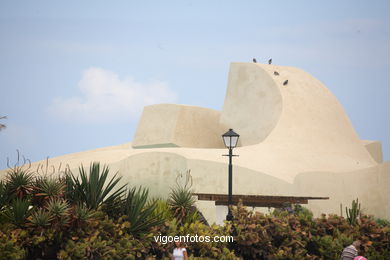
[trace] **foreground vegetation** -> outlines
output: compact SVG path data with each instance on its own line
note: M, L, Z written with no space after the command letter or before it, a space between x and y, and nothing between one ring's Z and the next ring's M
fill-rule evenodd
M235 241L237 245L237 250L236 254L249 259L340 259L340 255L344 247L350 245L354 240L359 239L363 242L360 250L360 254L373 259L390 259L390 226L388 222L384 221L378 221L378 224L372 217L366 216L362 216L357 220L355 225L349 224L348 220L336 215L323 215L319 218L313 218L312 213L306 209L298 206L293 211L279 210L270 215L264 215L260 213L251 212L242 207L236 208L234 212L235 220L232 225L236 232Z
M194 205L194 200L188 187L174 186L168 199L151 199L147 189L120 185L120 178L117 174L110 178L109 168L94 162L87 170L82 165L76 175L69 171L51 176L30 171L28 167L16 166L9 170L5 179L0 182L0 259L145 259L149 257L160 259L169 257L174 245L155 242L153 235L184 235L213 236L234 235L234 243L188 243L187 248L191 258L237 259L338 259L343 248L356 239L362 239L361 254L372 259L390 259L390 226L388 222L375 220L371 217L353 215L354 219L347 219L334 215L313 218L311 212L298 206L292 208L277 210L268 215L250 211L239 205L233 209L234 220L222 226L208 225Z

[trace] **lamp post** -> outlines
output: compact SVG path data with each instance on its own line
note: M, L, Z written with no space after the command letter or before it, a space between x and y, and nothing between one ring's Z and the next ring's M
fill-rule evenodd
M223 134L222 137L225 145L229 150L229 154L227 155L222 155L225 156L229 156L229 162L228 175L229 173L228 180L228 213L226 217L226 220L230 221L231 219L232 221L233 217L230 206L231 206L232 202L232 157L238 155L233 155L233 148L235 148L238 142L239 137L240 136L231 129L229 129L229 131Z

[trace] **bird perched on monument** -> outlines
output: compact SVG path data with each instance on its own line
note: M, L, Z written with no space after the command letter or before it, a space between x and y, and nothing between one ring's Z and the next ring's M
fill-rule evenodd
M274 75L277 76L281 75L276 71L274 71Z
M253 62L256 63L257 63L257 61L254 57L253 59Z
M268 64L272 64L272 58L268 60Z
M283 83L284 86L288 84L288 80L285 80Z

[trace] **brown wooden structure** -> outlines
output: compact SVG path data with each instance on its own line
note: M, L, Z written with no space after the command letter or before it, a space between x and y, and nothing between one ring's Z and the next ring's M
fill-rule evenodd
M237 203L241 200L244 206L255 207L270 207L281 208L288 204L307 204L309 200L326 200L330 197L312 197L290 196L279 196L257 195L232 195L232 201L233 205L237 205ZM198 200L202 200L215 201L215 205L228 205L228 195L220 194L198 193L194 193L193 195L198 197Z

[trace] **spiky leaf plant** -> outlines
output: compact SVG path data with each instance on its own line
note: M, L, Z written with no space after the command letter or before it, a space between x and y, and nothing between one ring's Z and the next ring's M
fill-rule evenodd
M122 214L126 215L127 219L130 223L130 227L128 229L129 232L133 233L133 235L137 235L148 230L154 226L162 224L164 220L159 214L154 214L157 205L155 201L148 203L148 189L139 187L138 189L134 187L134 188L129 189L125 198L122 203Z
M6 184L2 181L0 181L0 211L7 205L10 199L8 192L7 194Z
M53 224L58 227L61 227L68 226L70 222L70 208L69 204L66 200L58 198L54 198L49 200L46 206L46 209L53 218Z
M30 221L33 226L40 228L44 228L49 226L51 221L53 218L53 216L49 211L42 208L39 208L31 214Z
M75 177L73 173L68 173L66 177L67 192L67 196L71 201L73 203L84 203L89 209L98 209L102 204L106 203L108 204L114 201L125 192L125 185L121 186L117 188L118 182L122 179L115 174L111 179L108 179L109 171L108 166L100 167L100 163L95 162L90 166L88 174L83 166L79 167L79 176Z
M81 203L82 198L81 200L80 196L81 192L77 191L76 190L76 185L75 178L77 179L74 175L70 170L66 169L63 176L62 175L61 179L65 184L64 197L72 204L76 204Z
M33 177L32 173L27 170L26 170L21 167L16 167L11 169L7 172L6 179L6 188L10 196L20 198L24 198L28 196L31 192L33 188Z
M81 204L74 206L73 209L72 216L74 225L77 227L79 227L83 224L88 223L91 219L95 217L96 213L94 210L92 210Z
M35 181L34 185L33 198L34 203L35 203L40 206L44 206L48 201L49 199L56 198L60 198L64 196L65 186L65 184L63 180L45 176L43 177L38 177Z
M6 206L2 213L1 213L4 217L6 219L10 222L18 226L22 226L26 221L30 214L30 210L31 206L30 201L26 200L27 199L15 198L9 206Z
M176 186L178 187L172 189L168 200L168 204L173 211L175 216L181 224L183 222L187 215L191 213L191 211L194 207L195 199L193 196L191 191L186 189L186 188L180 186Z
M101 211L108 215L109 216L115 219L119 218L123 211L123 202L126 195L127 194L125 194L120 197L118 197L113 200L107 201L102 204Z

